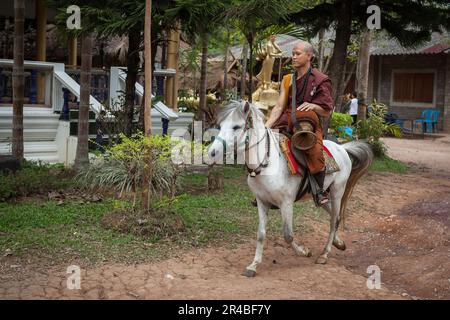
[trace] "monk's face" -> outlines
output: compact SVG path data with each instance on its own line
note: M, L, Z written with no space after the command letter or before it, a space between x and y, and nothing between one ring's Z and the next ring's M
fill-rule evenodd
M292 64L294 68L299 68L309 64L312 56L312 54L304 51L304 45L300 43L293 48L292 55Z

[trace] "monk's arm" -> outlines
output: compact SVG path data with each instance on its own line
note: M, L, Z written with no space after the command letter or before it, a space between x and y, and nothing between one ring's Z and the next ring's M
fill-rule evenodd
M331 115L332 111L333 110L325 110L323 107L316 104L312 103L305 102L297 108L297 110L306 111L314 111L320 116L324 117L328 117Z
M272 110L268 119L265 125L267 128L271 128L274 124L284 112L284 108L286 104L285 91L283 83L282 83L279 96L276 104Z

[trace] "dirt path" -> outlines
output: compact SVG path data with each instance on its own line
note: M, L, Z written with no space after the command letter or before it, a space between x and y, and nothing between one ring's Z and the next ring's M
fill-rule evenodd
M434 168L433 172L425 172L417 166L408 174L370 173L356 188L348 212L345 231L341 231L342 238L346 241L348 249L343 252L333 249L328 265L313 264L326 240L328 225L323 222L305 221L313 230L296 238L313 250L313 258L300 258L285 244L280 231L271 230L265 248L264 259L255 278L248 279L240 275L253 258L255 241L251 239L245 244L234 247L206 248L192 251L175 258L160 262L134 265L115 265L107 264L81 271L81 290L67 290L66 266L60 266L45 270L29 265L23 267L21 280L10 270L0 275L0 298L107 299L409 299L450 299L450 179L434 174L447 173L450 177L450 171L445 162L433 161L440 157L450 156L450 151L443 148L444 155L433 156L430 163L423 156L418 164ZM366 287L367 269L371 265L377 265L381 270L382 289L372 291ZM394 146L399 141L391 139L387 143ZM407 152L399 152L403 157Z

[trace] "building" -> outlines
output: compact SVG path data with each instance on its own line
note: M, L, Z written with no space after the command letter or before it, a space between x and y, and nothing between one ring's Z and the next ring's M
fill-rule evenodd
M415 48L404 48L395 39L383 39L374 41L372 45L369 72L369 80L368 97L370 102L373 98L389 106L389 112L395 112L400 118L419 119L423 110L429 108L434 108L441 111L438 126L438 130L450 132L450 36L446 33L433 33L431 40Z

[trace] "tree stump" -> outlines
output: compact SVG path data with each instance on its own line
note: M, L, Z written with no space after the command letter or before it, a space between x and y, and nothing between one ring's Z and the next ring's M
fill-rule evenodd
M224 180L223 173L222 169L217 167L217 166L212 165L214 166L208 166L208 191L218 191L223 190L224 184Z

